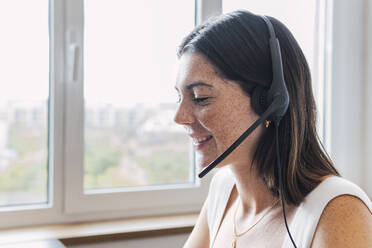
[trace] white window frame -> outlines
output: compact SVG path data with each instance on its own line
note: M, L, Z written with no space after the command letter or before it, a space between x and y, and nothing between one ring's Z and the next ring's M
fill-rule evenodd
M84 142L83 138L84 128L84 122L83 115L84 111L83 92L83 69L82 56L80 54L78 63L77 76L72 82L66 80L66 105L65 150L65 200L64 209L67 214L86 213L90 212L94 213L106 211L106 212L121 211L120 217L127 217L166 214L173 214L189 212L197 212L204 201L208 192L208 187L211 177L201 180L195 177L195 184L152 186L133 188L125 188L105 190L101 190L100 193L88 194L84 192L83 181L84 173L83 166ZM79 51L84 51L83 42L83 0L67 0L66 11L65 29L67 34L66 41L66 52L71 47L77 47ZM74 54L66 54L67 60L72 58ZM72 71L67 71L66 75L73 75ZM200 18L204 18L203 11ZM193 162L193 156L189 156Z
M313 89L318 111L317 116L317 131L320 139L326 151L331 151L330 137L331 119L329 118L330 108L330 92L331 78L330 67L332 63L331 59L332 49L331 51L332 43L332 1L328 0L326 1L316 0L317 10L315 21L314 57L314 61L312 79Z
M48 204L33 204L16 207L0 208L0 228L5 228L47 223L62 222L63 220L62 212L63 194L63 115L64 79L63 40L63 12L55 10L63 10L63 1L59 0L50 1L49 8L50 15L49 16L50 47L50 74L49 78L50 82L50 106L54 106L49 111L49 140L50 144L48 158L48 170L49 174L48 189Z

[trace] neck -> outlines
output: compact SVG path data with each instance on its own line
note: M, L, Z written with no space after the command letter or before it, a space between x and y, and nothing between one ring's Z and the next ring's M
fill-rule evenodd
M252 168L245 163L243 164L231 164L230 167L235 177L236 183L236 189L239 196L241 200L243 215L247 216L252 215L256 215L266 209L271 207L273 203L277 198L273 196L266 186L264 182L258 175L257 171L254 165Z

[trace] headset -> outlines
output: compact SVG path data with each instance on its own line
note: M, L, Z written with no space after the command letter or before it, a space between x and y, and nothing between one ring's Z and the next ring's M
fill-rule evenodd
M278 135L278 128L281 120L285 113L287 112L289 103L289 96L284 78L282 62L279 41L275 34L273 26L268 18L263 15L257 15L262 18L268 28L269 34L269 43L272 65L273 76L271 85L268 90L259 85L255 87L251 95L251 106L260 117L223 153L218 158L212 162L199 173L199 178L203 177L219 163L224 159L261 124L266 120L269 120L274 122L276 130L276 143L277 163L279 175L279 184L283 216L286 228L290 238L294 247L297 248L289 230L286 218L285 211L283 190L282 173L280 162Z

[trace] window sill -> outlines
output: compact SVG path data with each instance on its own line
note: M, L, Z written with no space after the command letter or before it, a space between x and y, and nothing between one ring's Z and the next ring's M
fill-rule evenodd
M0 245L8 244L23 243L40 240L49 240L56 239L61 240L63 244L70 245L84 243L94 242L98 240L110 240L130 238L136 238L145 236L162 235L191 232L192 229L198 217L198 214L186 214L184 215L179 215L161 216L141 218L125 219L91 222L62 224L54 225L49 225L30 227L6 229L0 230Z

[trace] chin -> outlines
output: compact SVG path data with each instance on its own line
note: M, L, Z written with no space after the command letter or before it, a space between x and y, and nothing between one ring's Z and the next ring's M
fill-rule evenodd
M217 159L217 157L212 159L207 159L202 157L197 160L197 164L199 165L199 168L204 169L206 167L216 159ZM225 165L224 161L222 161L214 168L220 168L224 166L225 166Z
M203 160L203 162L199 162L198 164L201 169L203 169L209 165L211 163L207 161L204 162Z
M209 160L202 156L196 156L196 163L198 166L198 167L202 169L209 165L213 160Z

